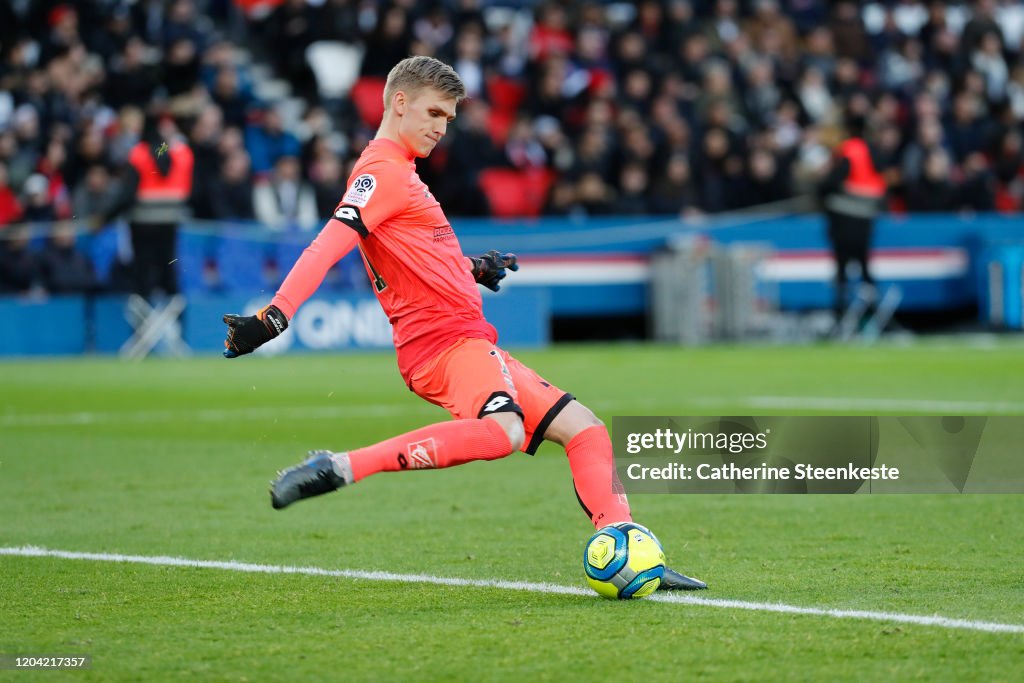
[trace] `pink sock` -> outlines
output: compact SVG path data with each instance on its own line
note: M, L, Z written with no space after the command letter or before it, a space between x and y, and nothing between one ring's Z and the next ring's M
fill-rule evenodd
M476 460L494 460L511 454L511 442L501 425L492 418L456 420L433 424L370 446L348 452L355 482L377 472L410 469L429 469L449 467Z
M614 468L613 448L606 428L602 424L585 429L576 436L565 446L578 499L596 528L623 521L632 521L628 502Z

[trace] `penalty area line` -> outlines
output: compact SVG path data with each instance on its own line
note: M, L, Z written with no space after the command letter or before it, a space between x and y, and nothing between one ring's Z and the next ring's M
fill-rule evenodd
M290 574L459 587L488 588L574 596L594 596L593 592L586 588L546 583L461 578L418 574L403 574L381 571L365 571L248 563L233 561L214 561L165 556L148 556L65 551L33 546L0 547L0 556L45 557L64 559L223 570L247 573ZM653 602L822 617L879 621L994 633L1024 633L1024 625L950 618L937 615L920 615L864 610L847 610L700 597L694 595L677 593L658 593L645 599Z

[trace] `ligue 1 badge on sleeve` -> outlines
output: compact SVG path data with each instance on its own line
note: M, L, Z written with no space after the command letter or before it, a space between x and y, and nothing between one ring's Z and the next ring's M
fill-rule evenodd
M347 203L359 207L365 207L374 192L376 188L376 181L374 176L370 174L362 174L355 179L350 186L343 199L343 203Z

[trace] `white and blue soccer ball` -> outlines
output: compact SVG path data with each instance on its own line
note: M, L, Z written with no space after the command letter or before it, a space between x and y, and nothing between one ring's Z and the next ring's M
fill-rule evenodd
M601 596L611 599L631 599L644 597L656 591L660 585L665 571L665 557L662 545L651 531L641 525L631 522L622 522L601 528L588 540L584 550L583 563L588 584Z

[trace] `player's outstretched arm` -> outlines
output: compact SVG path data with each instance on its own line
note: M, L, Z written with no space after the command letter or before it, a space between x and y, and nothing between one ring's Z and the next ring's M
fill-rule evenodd
M228 326L224 357L233 358L250 353L263 344L278 336L287 328L289 320L306 299L315 292L332 266L351 251L358 244L359 234L335 220L330 220L313 242L306 248L285 279L269 306L262 309L254 316L225 315L223 319Z
M275 305L268 305L252 316L241 316L234 314L227 314L222 317L228 328L225 343L224 357L233 358L253 352L260 346L281 334L288 326L288 319Z
M501 253L496 250L490 250L484 255L477 257L468 257L472 267L471 272L476 282L496 292L500 290L500 281L505 278L507 274L506 270L517 271L519 268L516 255L512 253Z

